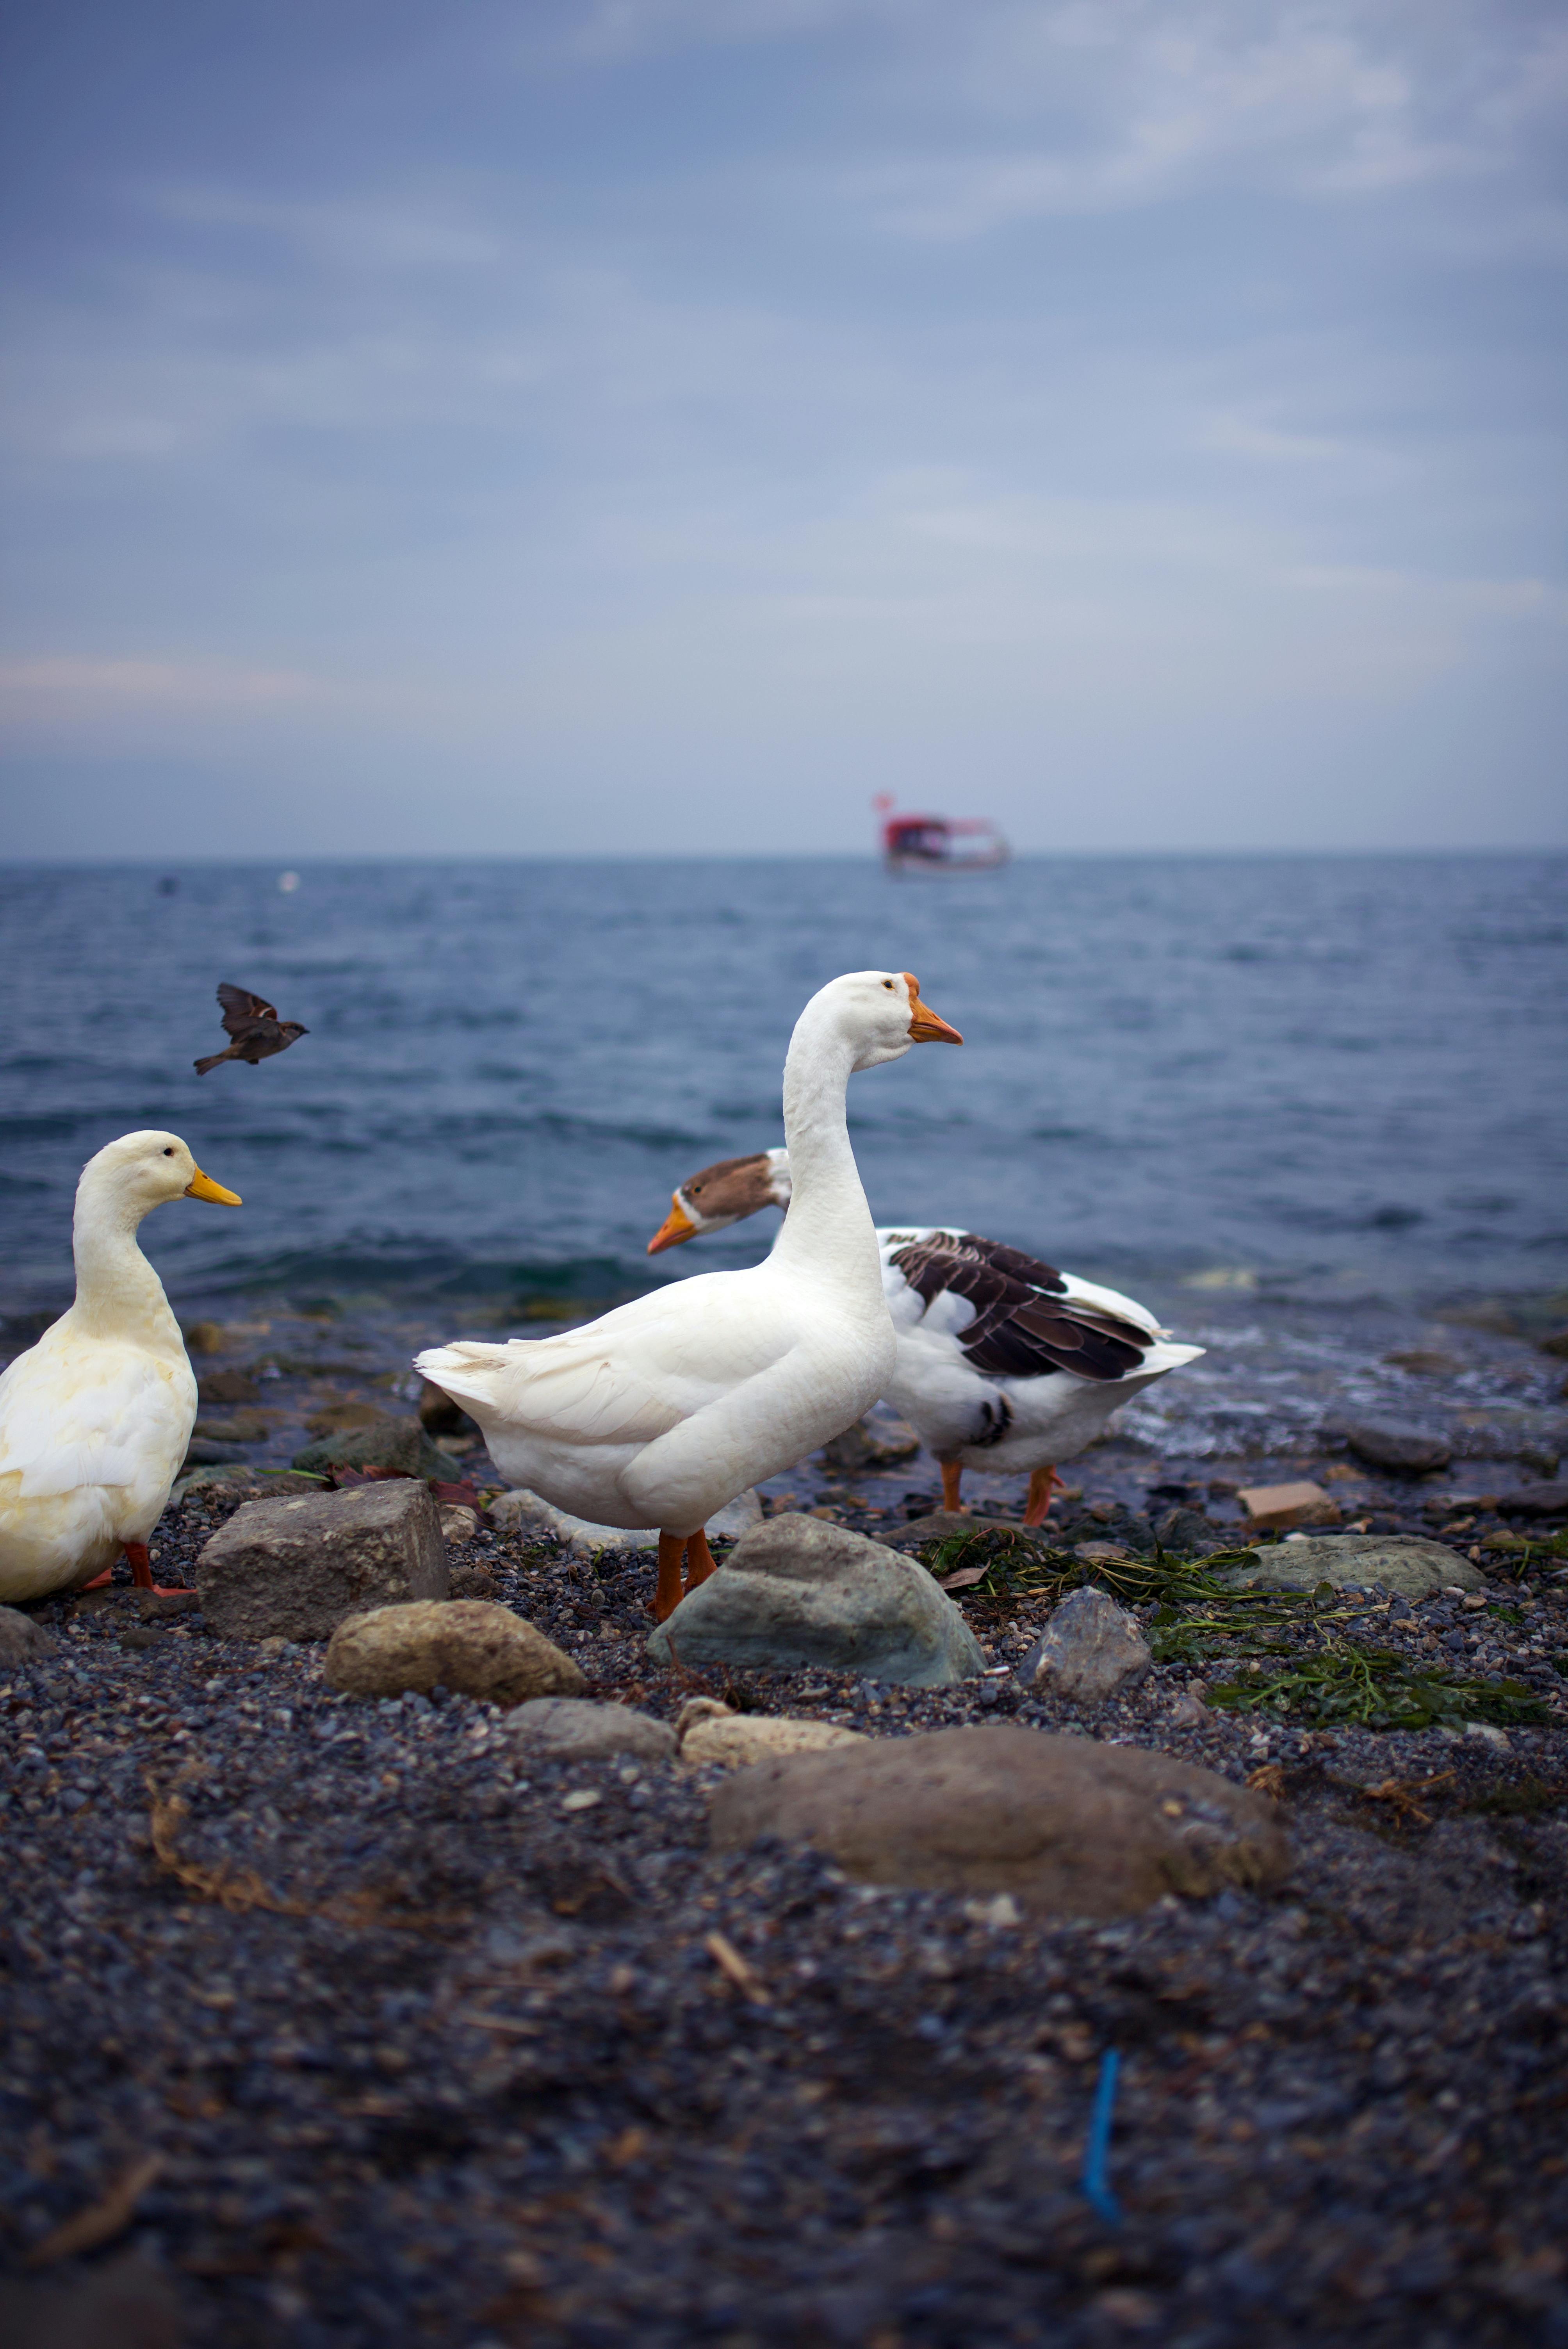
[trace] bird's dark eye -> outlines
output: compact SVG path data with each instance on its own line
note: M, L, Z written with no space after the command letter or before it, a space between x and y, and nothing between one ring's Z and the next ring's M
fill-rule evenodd
M885 990L890 991L894 991L893 982L890 979L885 979L882 983Z
M174 1150L170 1147L166 1147L162 1154L167 1157L170 1157L175 1154Z

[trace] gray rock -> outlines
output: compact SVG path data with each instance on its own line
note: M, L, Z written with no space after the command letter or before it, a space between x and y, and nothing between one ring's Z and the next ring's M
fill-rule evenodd
M540 1631L504 1605L477 1599L392 1604L353 1616L336 1625L326 1651L325 1671L329 1683L351 1694L379 1698L411 1692L427 1694L436 1684L509 1708L536 1698L574 1694L585 1685L579 1667Z
M542 1697L521 1703L510 1716L508 1726L514 1736L552 1758L584 1761L622 1755L650 1762L673 1759L677 1750L676 1733L667 1723L623 1704L596 1702L568 1697Z
M327 1433L294 1456L293 1466L298 1470L319 1473L332 1466L364 1468L376 1466L398 1470L408 1477L449 1482L462 1481L461 1464L432 1444L418 1419L388 1416L374 1425L338 1429Z
M209 1629L220 1638L325 1640L346 1617L372 1607L415 1599L446 1599L450 1588L437 1506L424 1484L398 1478L333 1493L315 1493L247 1502L208 1542L195 1561L194 1577Z
M244 1454L232 1445L218 1441L193 1437L188 1444L183 1465L187 1468L240 1463L244 1460Z
M903 1421L892 1419L878 1423L863 1418L823 1446L821 1456L828 1467L851 1474L893 1466L915 1457L921 1449L920 1439Z
M623 1528L597 1524L563 1512L523 1487L497 1495L487 1510L491 1522L502 1529L552 1535L574 1557L591 1557L607 1552L645 1552L657 1547L657 1528ZM710 1539L737 1539L762 1521L761 1498L750 1488L718 1511L705 1528Z
M1205 1896L1229 1884L1263 1885L1284 1876L1290 1855L1276 1806L1261 1795L1165 1754L999 1725L942 1731L765 1761L722 1784L713 1799L709 1831L715 1850L732 1852L769 1836L829 1853L851 1877L877 1884L1014 1896L1021 1907L1055 1915L1103 1919L1136 1913L1168 1893Z
M1383 1424L1359 1423L1345 1429L1345 1439L1350 1450L1366 1464L1384 1470L1412 1475L1427 1474L1448 1466L1452 1457L1452 1448L1445 1439L1423 1433L1417 1430Z
M1506 1515L1519 1515L1530 1518L1568 1517L1568 1480L1557 1479L1522 1486L1512 1494L1501 1496L1500 1512Z
M1141 1682L1151 1666L1151 1653L1135 1619L1105 1592L1091 1586L1072 1591L1055 1610L1045 1630L1018 1667L1018 1676L1027 1687L1089 1705L1100 1704L1119 1689Z
M1486 1588L1486 1578L1467 1558L1442 1544L1417 1536L1342 1535L1284 1542L1252 1551L1256 1566L1242 1565L1218 1569L1217 1579L1230 1587L1287 1590L1311 1589L1325 1579L1336 1587L1367 1588L1374 1583L1407 1598L1422 1598L1443 1588Z
M1230 1545L1234 1536L1212 1521L1204 1513L1188 1506L1174 1506L1154 1522L1154 1536L1163 1548L1182 1556L1198 1557L1209 1555Z
M230 1370L209 1373L198 1381L199 1402L201 1406L257 1404L263 1401L263 1390L257 1381L244 1371Z
M46 1628L31 1617L10 1606L0 1606L0 1669L43 1661L49 1651L58 1650L59 1641Z
M648 1640L649 1652L657 1661L699 1668L710 1662L760 1669L821 1668L916 1686L946 1685L984 1672L985 1657L958 1609L921 1568L884 1545L820 1519L791 1512L769 1520L746 1536L717 1573L690 1594Z

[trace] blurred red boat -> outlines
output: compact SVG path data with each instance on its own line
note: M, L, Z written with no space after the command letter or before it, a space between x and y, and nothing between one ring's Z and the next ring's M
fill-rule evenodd
M896 812L892 795L880 793L872 802L881 820L882 852L885 868L892 874L961 874L998 869L1010 862L1010 846L994 824L983 819L954 820L928 813Z

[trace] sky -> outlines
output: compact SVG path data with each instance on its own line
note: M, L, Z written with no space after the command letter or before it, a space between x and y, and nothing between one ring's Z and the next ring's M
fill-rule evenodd
M1568 16L1553 0L41 0L10 14L1 130L6 350L0 403L5 857L28 858L869 853L872 795L998 821L1022 851L1534 848L1565 843L1563 469Z

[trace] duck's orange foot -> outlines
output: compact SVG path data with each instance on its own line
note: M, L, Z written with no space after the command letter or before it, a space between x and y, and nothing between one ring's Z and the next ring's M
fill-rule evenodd
M155 1583L151 1572L148 1545L126 1541L123 1546L126 1556L131 1567L134 1586L139 1589L161 1595L189 1595L184 1586L161 1586Z
M950 1513L962 1513L961 1486L963 1470L961 1463L944 1461L939 1463L942 1476L944 1510Z
M1055 1465L1037 1469L1031 1473L1023 1523L1026 1527L1044 1524L1057 1490L1065 1484Z

